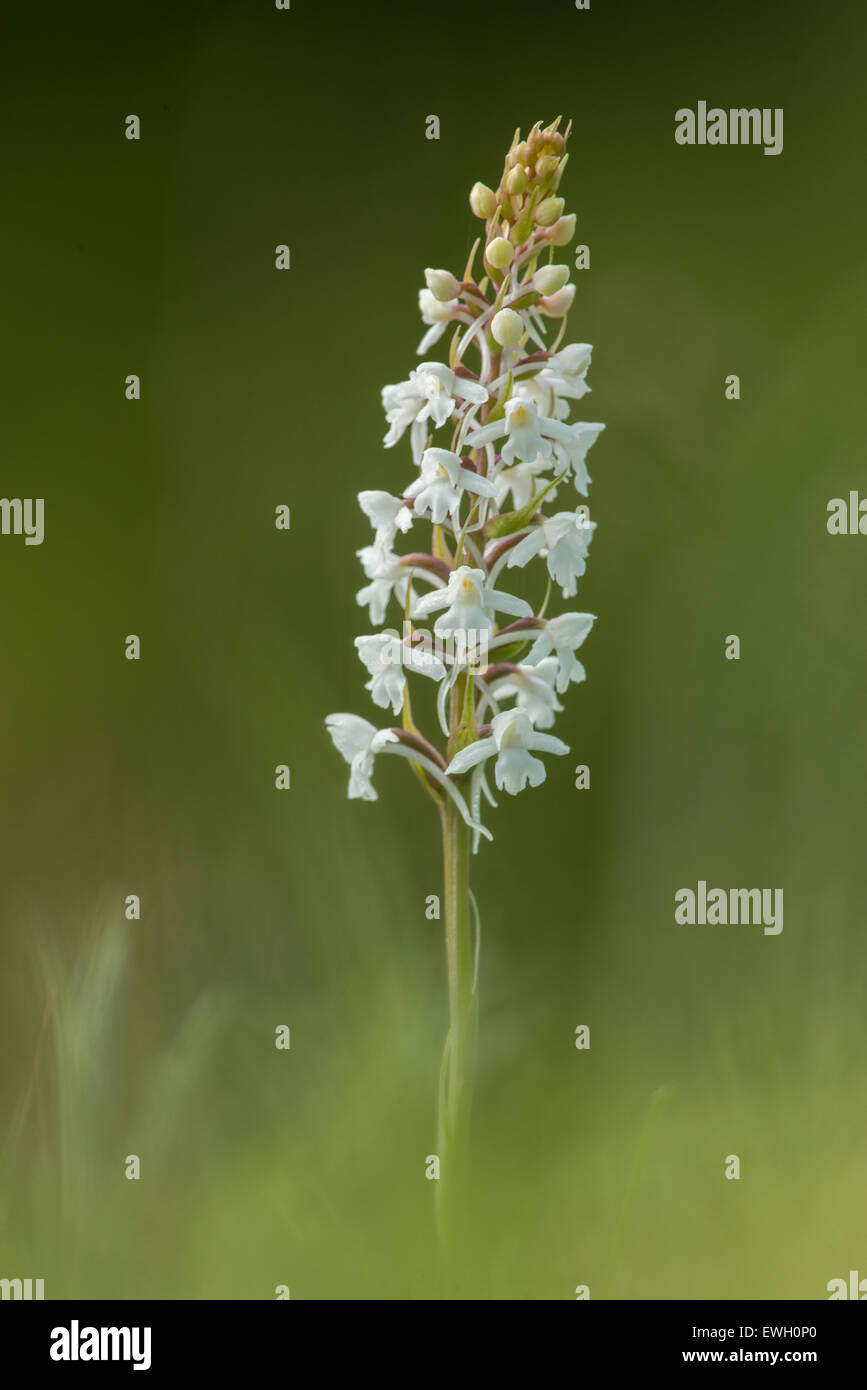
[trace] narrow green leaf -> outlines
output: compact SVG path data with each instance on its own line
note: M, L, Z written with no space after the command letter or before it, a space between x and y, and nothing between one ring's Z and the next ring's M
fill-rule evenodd
M569 471L569 467L552 480L522 508L492 519L485 528L485 534L487 539L499 539L510 535L527 526L547 494L556 486L565 479Z

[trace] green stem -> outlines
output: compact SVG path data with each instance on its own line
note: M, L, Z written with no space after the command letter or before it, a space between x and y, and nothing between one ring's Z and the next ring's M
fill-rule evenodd
M440 1196L440 1234L445 1247L452 1247L458 1219L457 1212L465 1175L476 1041L476 996L474 992L474 955L469 881L470 833L455 806L450 801L441 811L443 838L445 940L449 998L449 1025L440 1091L439 1142L441 1163Z

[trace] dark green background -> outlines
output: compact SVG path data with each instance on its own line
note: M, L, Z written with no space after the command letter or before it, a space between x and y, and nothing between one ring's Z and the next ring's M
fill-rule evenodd
M460 270L478 226L466 203L474 180L496 184L513 129L560 113L574 122L563 192L593 259L579 282L569 337L595 344L588 415L608 424L590 459L597 532L576 605L599 615L584 652L588 683L571 690L556 731L573 747L538 791L503 800L473 870L483 921L475 1215L467 1234L466 1288L478 1298L622 1297L824 1297L827 1280L867 1266L865 1168L865 540L827 536L826 501L867 485L864 462L863 14L854 5L559 3L374 6L294 1L288 13L261 4L20 6L7 16L3 64L3 495L46 498L45 545L0 536L2 833L0 1276L45 1277L47 1296L271 1298L281 1283L297 1298L431 1297L441 1294L424 1157L434 1149L435 1087L446 1017L441 926L424 919L424 896L441 890L436 818L404 765L383 759L376 806L345 801L346 773L322 726L333 709L375 716L351 640L369 624L354 602L368 529L354 499L359 488L401 487L410 475L408 448L382 452L381 385L407 376L421 332L415 299L426 264ZM673 893L697 882L785 889L785 929L675 927ZM785 149L677 147L673 111L698 103L785 108ZM142 921L124 922L123 898L142 895ZM591 765L591 791L574 791L574 763ZM142 401L124 401L124 377L141 374ZM272 527L277 503L292 506L291 533ZM278 1023L292 1026L291 1053L273 1048ZM576 1024L591 1025L591 1052L574 1050ZM141 1155L141 1181L123 1179L126 1154ZM129 632L143 639L139 664L122 656ZM292 270L274 270L274 247L291 245ZM141 142L123 139L128 113L142 117ZM742 400L723 399L729 372L741 375ZM277 793L272 770L286 762L293 788ZM741 661L723 659L728 633L741 636ZM728 1153L741 1156L741 1181L723 1179ZM427 114L441 117L441 140L424 139Z

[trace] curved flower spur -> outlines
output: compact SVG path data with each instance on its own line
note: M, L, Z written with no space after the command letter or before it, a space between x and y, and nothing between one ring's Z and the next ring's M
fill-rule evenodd
M473 1068L479 919L469 884L470 853L491 833L480 821L481 800L496 806L490 784L512 795L546 780L545 757L568 754L568 746L550 732L569 686L586 678L576 654L593 625L594 615L577 611L545 616L554 585L567 600L575 595L595 528L584 504L568 505L570 488L586 499L590 481L585 457L605 426L568 418L585 396L592 349L585 342L562 345L574 292L567 265L554 262L558 251L573 239L576 219L557 192L567 159L559 118L543 130L538 123L523 141L516 131L497 191L477 182L469 195L472 212L485 223L460 280L446 269L427 269L418 304L427 329L416 352L424 356L451 331L447 361L424 360L401 382L382 389L389 449L408 435L414 471L401 492L360 492L358 500L374 531L372 543L357 551L368 582L356 595L374 625L384 624L390 605L402 612L402 632L388 630L355 638L373 704L400 716L400 723L379 729L358 715L337 713L325 720L335 745L350 766L349 797L376 799L372 778L377 754L398 754L406 758L438 808L442 823L450 1026L441 1072L438 1153L442 1169L438 1192L453 1193L465 1151ZM503 587L504 572L523 568L537 556L547 565L548 587L541 611ZM407 677L418 674L437 684L438 736L423 733L413 720ZM413 549L396 554L398 532ZM419 625L436 613L432 632Z

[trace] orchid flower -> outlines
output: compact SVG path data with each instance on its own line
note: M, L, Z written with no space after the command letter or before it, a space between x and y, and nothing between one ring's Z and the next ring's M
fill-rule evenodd
M524 710L535 727L542 729L551 727L555 721L555 713L562 712L563 707L557 697L556 682L560 668L560 662L556 657L550 656L534 664L520 664L508 667L492 679L486 674L485 682L494 694L497 701L514 695L516 699L516 708Z
M537 400L517 395L506 401L503 418L468 433L463 442L465 448L476 448L506 437L500 453L505 463L526 462L540 458L553 460L559 468L568 467L574 470L577 490L585 495L589 484L585 462L587 452L605 426L580 422L570 425L560 420L540 415Z
M497 610L518 617L532 617L533 609L527 601L489 587L485 583L486 576L484 570L461 566L453 572L445 589L430 592L417 601L413 610L413 618L426 617L442 608L448 610L435 620L434 631L443 635L451 635L456 632L467 633L480 633L492 631Z
M404 534L411 528L413 518L412 513L403 500L393 498L389 493L382 491L365 491L358 494L359 505L375 529L374 544L388 550L394 543L398 529Z
M327 717L326 724L335 746L350 766L350 779L348 793L350 799L376 800L378 795L372 784L372 776L375 756L388 743L397 741L397 736L389 729L377 730L375 726L359 716L345 713L336 713Z
M422 456L420 476L405 491L404 498L413 499L415 513L419 516L429 516L434 524L439 525L450 515L454 526L464 491L483 497L495 497L496 489L489 480L462 466L460 456L442 448L428 448Z
M418 346L417 351L419 355L426 352L437 343L446 331L449 323L457 319L467 322L467 316L460 299L456 298L446 302L439 301L428 288L419 291L419 309L424 323L430 326Z
M540 476L551 469L551 460L538 453L535 458L502 468L498 471L495 481L497 503L501 508L511 491L514 509L524 508L536 493ZM552 488L548 493L549 498L555 496Z
M391 705L394 714L399 714L403 706L406 683L405 668L425 675L437 681L444 679L446 672L442 661L432 652L405 644L396 633L379 633L367 636L359 636L354 641L360 658L369 671L371 678L366 685L375 704L384 709Z
M487 388L475 382L460 377L447 366L436 362L426 362L411 371L407 381L384 387L382 393L383 407L390 427L384 439L385 447L391 447L399 441L407 427L411 427L411 444L414 461L420 463L426 434L426 422L430 421L435 428L440 428L447 422L463 402L481 405L489 398Z
M550 652L554 652L559 667L555 683L557 692L561 694L567 690L570 683L578 683L586 680L586 673L582 664L575 656L575 652L583 643L596 620L593 614L570 612L559 615L549 620L542 620L542 626L527 656L527 663L541 665Z
M511 549L506 562L508 568L523 567L532 557L541 552L546 557L549 574L561 587L564 598L572 597L576 591L576 580L585 573L588 548L597 523L587 520L580 510L575 512L564 511L545 519Z
M531 755L533 751L543 751L559 755L567 754L570 748L561 740L551 735L537 732L525 710L516 708L499 712L492 720L492 734L469 745L456 754L447 768L448 775L462 774L490 757L496 757L494 771L496 787L514 795L523 789L527 782L534 787L540 785L546 778L545 764Z
M411 602L414 597L410 582L412 574L403 563L401 558L382 545L374 544L357 551L366 576L371 582L356 593L356 600L360 606L368 606L370 621L375 624L383 623L389 601L394 594L403 605L409 592Z

